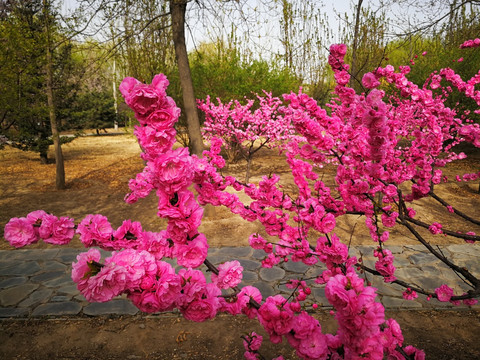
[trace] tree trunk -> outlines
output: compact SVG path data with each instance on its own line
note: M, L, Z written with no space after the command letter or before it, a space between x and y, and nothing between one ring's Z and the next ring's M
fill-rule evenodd
M363 0L358 0L358 2L356 8L356 16L354 28L354 35L352 49L351 75L352 75L350 82L350 87L354 87L353 86L355 79L353 78L357 76L357 62L356 55L358 43L360 20L361 8Z
M185 40L185 31L184 29L187 0L170 0L170 10L172 22L172 28L175 51L179 74L180 82L187 122L190 146L192 153L200 156L204 149L196 103L193 86Z
M65 175L63 155L60 142L60 138L57 127L57 123L54 100L53 89L53 64L51 48L50 29L49 24L50 18L49 3L47 0L43 0L43 8L45 20L46 49L46 87L47 99L51 129L54 146L54 150L56 166L56 189L59 190L65 189Z

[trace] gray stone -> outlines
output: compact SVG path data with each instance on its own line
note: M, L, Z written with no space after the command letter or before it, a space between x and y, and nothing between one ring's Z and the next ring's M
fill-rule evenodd
M242 281L247 282L257 281L258 280L258 276L256 272L248 271L243 271L243 276Z
M67 285L71 285L73 282L73 281L70 274L64 274L64 275L54 279L46 281L42 284L48 287L59 287Z
M5 289L14 286L20 285L26 282L28 278L24 277L11 277L13 278L8 278L2 281L0 281L0 289Z
M25 308L0 308L0 318L22 317L28 316L29 310Z
M2 267L1 265L4 261L13 259L14 258L15 258L16 251L6 250L0 250L0 268Z
M331 307L331 306L326 297L324 288L312 288L312 294L317 304L323 307Z
M256 287L261 293L264 301L267 297L275 295L275 292L272 286L267 283L263 282L257 282L252 284L252 286Z
M382 296L381 303L387 308L402 308L409 309L418 308L422 308L422 304L417 301L413 300L406 300L402 298L399 298L387 296Z
M60 295L66 295L75 296L79 294L80 293L78 289L76 284L72 283L71 285L66 285L56 290L56 293Z
M460 244L447 246L447 249L452 253L459 254L463 254L471 256L475 256L480 257L480 245L477 243L473 244Z
M129 315L134 315L139 311L131 302L127 300L120 299L118 300L113 300L108 302L102 303L92 303L86 306L83 310L84 315L94 316L110 314Z
M54 258L58 261L65 264L70 264L76 260L77 255L83 252L87 250L83 249L60 249L58 255Z
M384 296L394 296L401 297L403 292L403 288L402 288L398 285L386 283L381 279L379 278L375 278L372 284L373 287L377 288L377 293Z
M64 276L65 276L65 272L63 271L55 271L51 272L47 272L31 277L31 281L35 283L40 283L48 281L54 279Z
M70 301L68 302L63 302L49 303L40 305L33 310L32 316L52 316L75 315L79 314L83 307L77 302Z
M408 257L412 264L417 265L423 266L424 265L430 265L438 263L439 261L435 256L429 253L418 253L412 255Z
M43 303L49 300L53 292L52 290L48 289L40 289L35 291L27 298L18 305L20 307L35 307L42 303Z
M306 273L306 272L309 268L309 266L301 262L287 261L289 262L283 263L283 268L288 271L298 273Z
M64 264L52 260L45 263L43 266L44 270L49 272L58 271L65 271L71 267Z
M16 261L16 264L7 268L2 269L0 273L3 276L7 276L18 275L23 276L33 275L40 271L41 269L38 263L34 261L24 262L20 262Z
M257 249L254 249L252 254L252 258L254 258L258 260L263 260L267 255L267 253L265 251Z
M46 261L52 259L57 255L60 250L61 249L43 249L41 250L37 249L34 249L30 250L16 250L17 256L17 258L26 261L44 260Z
M0 292L0 305L5 306L11 306L17 304L31 294L39 285L33 284L23 284L18 286L7 289Z
M242 266L245 270L251 270L249 271L255 270L261 267L261 263L257 261L244 259L239 259L239 261Z
M391 254L401 254L404 250L405 249L401 246L387 246L388 250L389 250L393 253Z
M70 296L62 295L55 295L57 296L53 296L50 300L50 302L64 302L72 300Z
M252 255L253 248L249 247L223 247L218 250L218 254L223 255L227 255L231 258L248 257Z
M227 261L231 260L231 258L229 256L225 255L211 255L213 256L208 256L208 259L212 264L217 265L218 265Z
M411 265L410 261L408 259L401 256L397 255L394 260L394 266L397 268L402 267L406 267Z
M278 267L273 267L271 268L261 268L259 272L260 277L265 281L273 281L283 279L285 275L285 271L282 269Z

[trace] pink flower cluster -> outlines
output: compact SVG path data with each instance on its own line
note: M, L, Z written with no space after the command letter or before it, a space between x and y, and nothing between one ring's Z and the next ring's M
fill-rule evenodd
M108 301L124 293L140 310L150 313L177 309L189 320L206 321L220 312L257 318L273 343L278 343L286 339L302 359L382 358L400 358L404 340L399 326L393 319L385 319L384 308L376 300L376 289L368 285L354 270L362 268L361 261L349 255L349 248L334 232L339 217L349 213L364 215L371 238L379 245L372 253L377 259L374 272L379 273L386 282L396 281L393 253L387 249L389 229L403 222L415 220L415 211L404 204L429 196L434 185L446 180L441 170L448 163L464 157L452 151L454 145L466 141L480 147L479 125L462 123L455 110L445 106L445 94L435 95L444 78L475 101L479 95L473 87L480 82L480 75L465 82L447 68L430 77L430 82L421 88L406 79L410 67L401 67L397 72L390 64L365 75L361 81L368 92L360 95L347 86L350 79L349 66L344 61L347 46L340 44L331 47L328 61L333 70L337 84L328 112L302 91L283 95L286 104L269 94L259 98L259 108L253 112L253 100L244 106L237 102L215 105L208 99L199 106L207 115L205 131L212 145L202 158L191 156L185 148L173 148L176 134L174 127L180 111L166 93L168 81L164 75L156 75L151 84L144 84L132 78L125 78L119 89L141 124L134 130L143 151L141 156L146 163L145 169L129 182L130 193L125 200L131 204L155 190L158 200L158 215L168 221L166 229L158 232L145 231L139 222L126 220L115 230L105 216L90 214L75 227L72 219L55 217L42 211L33 212L25 218L14 218L5 227L5 237L13 246L22 247L42 239L53 244L67 244L77 232L85 247L98 247L114 252L102 262L99 250L91 249L78 256L72 271L72 278L88 301ZM289 298L278 295L267 297L263 303L260 291L251 285L240 288L243 269L239 261L228 261L215 267L207 261L208 245L206 237L199 230L205 204L224 206L247 221L257 221L263 226L262 233L249 236L251 247L266 252L261 266L269 268L288 261L301 262L309 266L322 262L327 269L315 273L313 286L324 286L327 300L334 306L338 329L335 335L324 334L318 321L307 313L311 303L311 280L291 279L285 286L293 292ZM248 141L278 146L283 150L296 187L293 191L283 188L279 175L264 176L258 183L246 184L220 172L226 163L220 154L222 145L241 144ZM469 306L476 301L465 296L456 297L452 288L444 284L429 295L456 304L460 298ZM258 359L262 337L253 333L244 338L246 359ZM317 170L327 164L336 165L335 186L327 186L319 176ZM387 97L379 88L382 83L391 84L398 96ZM419 359L425 358L423 352L407 345L402 351ZM440 223L425 225L433 233L447 232ZM211 270L210 283L199 268L203 263ZM419 295L408 287L403 298L412 300ZM174 258L182 269L176 270L165 258ZM474 233L468 232L469 241L478 240ZM242 192L248 199L242 201L236 192Z
M30 213L24 218L13 218L5 225L4 232L4 237L11 245L20 248L37 242L41 239L47 243L58 245L63 245L69 243L74 236L75 232L75 227L73 219L66 217L57 218L56 216L49 214L42 210L38 210Z
M480 38L474 38L476 39L468 40L467 40L463 43L460 46L461 49L468 48L473 48L480 47Z

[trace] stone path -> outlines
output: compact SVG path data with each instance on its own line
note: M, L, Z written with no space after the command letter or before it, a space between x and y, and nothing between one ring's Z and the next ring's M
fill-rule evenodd
M59 248L43 250L24 250L0 251L0 318L18 318L52 316L96 316L112 314L121 315L134 315L139 311L125 298L119 298L107 303L88 303L78 291L71 278L71 264L82 249ZM284 286L285 279L302 277L306 278L313 277L321 271L321 267L309 267L299 262L288 262L270 269L261 267L261 260L265 257L265 252L245 247L225 247L209 249L209 260L214 264L237 258L244 268L244 285L253 285L260 289L265 298L279 292L288 296L288 289ZM459 285L464 291L469 290L452 271L432 255L424 251L422 246L392 246L388 248L395 254L396 276L400 279L430 289L434 289L442 284L446 283L458 290ZM367 275L373 286L378 287L379 299L387 309L441 309L454 308L450 303L442 303L435 300L426 301L424 295L413 301L407 301L402 298L402 288L394 284L386 284L379 279ZM441 250L458 265L468 267L475 275L480 276L480 245L466 245L443 246ZM359 247L350 249L351 254L358 257L362 254L363 261L368 266L373 267L375 258L371 255L372 247ZM328 307L323 287L312 287L312 294L318 304ZM480 310L480 304L473 307Z

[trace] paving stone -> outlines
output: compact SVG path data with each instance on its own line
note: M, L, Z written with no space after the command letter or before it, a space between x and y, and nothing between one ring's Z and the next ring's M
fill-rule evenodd
M70 301L72 297L71 296L61 295L55 295L57 296L53 296L50 300L50 302L63 302Z
M331 305L326 298L324 288L312 288L312 295L314 296L315 302L323 307L332 307Z
M232 258L224 254L222 255L216 255L208 256L208 259L212 264L217 265L218 265L227 261L233 260L232 259Z
M17 304L30 295L39 285L33 284L24 284L4 290L0 291L0 304L3 306L11 306Z
M70 274L65 274L57 278L43 282L43 286L44 285L48 287L59 287L67 285L71 285L73 282L73 281Z
M13 278L8 278L4 280L0 281L0 289L5 289L14 286L20 285L26 282L28 278L24 277L11 277Z
M35 274L41 270L41 268L37 262L33 261L24 262L20 262L16 261L16 264L7 268L1 269L0 274L3 276L22 275L26 276Z
M55 271L51 272L47 272L31 277L31 281L35 283L40 283L44 282L61 277L65 276L65 271Z
M385 283L382 279L376 277L372 284L373 287L377 288L377 294L379 294L385 296L394 296L401 297L404 290L403 288L398 285Z
M52 259L57 255L60 250L61 249L41 249L43 250L36 249L32 249L30 250L17 250L15 251L17 254L16 258L19 259L26 261L39 260L44 260L46 261Z
M271 268L261 268L259 272L260 277L265 281L272 281L279 280L283 279L286 271L278 267L273 267Z
M71 315L75 315L79 314L83 307L77 302L69 301L67 302L63 302L49 303L40 305L33 310L32 316L47 316L52 315L56 316Z
M109 302L103 303L92 303L86 306L83 310L84 315L94 316L110 314L129 315L134 315L140 311L134 306L131 302L127 300L120 299L118 300L113 300Z
M311 267L301 262L288 261L282 265L284 269L291 272L300 273L304 273Z
M275 292L273 288L270 284L260 281L261 282L256 282L251 285L255 287L261 292L264 301L267 297L271 296L275 296Z
M433 254L427 253L418 253L412 255L408 257L412 264L421 266L426 265L430 265L438 263L440 260L437 259Z
M242 266L245 270L249 270L252 271L257 269L261 267L261 263L257 261L245 259L239 259L239 261Z
M47 289L43 288L45 289L40 289L33 292L28 298L21 302L18 306L21 307L35 307L42 303L47 302L50 298L53 293L52 289Z
M0 250L0 267L1 269L1 264L4 262L2 261L11 260L16 257L15 256L16 251L6 250Z
M267 255L267 253L265 251L257 249L254 249L251 257L256 259L259 260L263 260Z
M447 246L447 248L451 253L458 254L462 254L460 253L467 255L480 257L480 247L478 243L474 243L476 244L461 244L451 245Z
M68 295L75 296L79 294L80 293L78 289L77 290L77 286L72 280L72 284L70 285L66 285L61 287L56 290L56 293L60 295Z
M55 258L58 261L65 264L70 264L76 260L77 255L88 250L84 249L60 249L59 252Z
M406 300L402 298L398 298L389 296L382 296L381 301L382 304L387 308L402 308L409 309L418 308L422 308L422 304L420 302L413 300Z
M66 272L68 268L69 270L71 267L70 265L68 266L59 262L53 260L51 261L47 261L43 266L44 270L49 272L56 271L62 271Z
M252 255L253 249L250 247L223 247L218 250L218 254L231 256L231 258L248 257Z
M4 308L0 308L0 318L23 317L28 316L29 312L30 311L26 308L19 308L8 307Z
M403 246L388 246L387 244L387 249L389 249L392 253L393 254L399 254L403 253L404 249Z
M249 282L257 281L258 280L258 276L256 272L248 271L243 271L243 276L242 281Z
M398 255L396 255L394 261L394 265L396 268L403 267L411 266L412 265L410 261L408 259Z
M17 266L22 262L19 262L19 260L10 257L10 258L2 260L0 263L0 273L3 274L3 270L6 269L16 266Z

